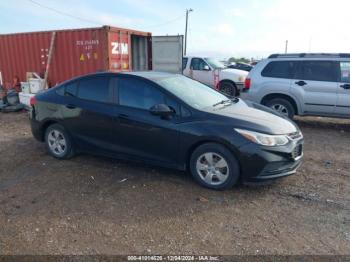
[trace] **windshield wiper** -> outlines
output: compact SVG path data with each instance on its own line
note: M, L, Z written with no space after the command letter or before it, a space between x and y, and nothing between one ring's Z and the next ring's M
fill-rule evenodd
M223 100L219 102L214 104L213 107L215 107L219 105L222 105L228 103L236 103L240 100L239 99L235 97L235 98Z

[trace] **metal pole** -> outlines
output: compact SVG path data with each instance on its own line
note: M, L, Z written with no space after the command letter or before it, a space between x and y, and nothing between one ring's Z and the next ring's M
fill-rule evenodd
M288 40L286 40L285 48L285 52L287 55L288 49Z
M188 18L189 12L191 12L194 10L192 9L186 9L186 18L185 33L185 37L184 52L184 56L186 56L187 52L187 43L188 27Z
M42 84L42 89L46 89L46 84L48 77L50 66L51 61L52 59L54 47L55 40L56 34L56 32L52 32L51 40L50 44L48 57L46 67L44 78L44 80Z
M187 49L187 38L188 22L188 10L186 10L186 19L185 34L185 41L184 50L184 54L186 57Z

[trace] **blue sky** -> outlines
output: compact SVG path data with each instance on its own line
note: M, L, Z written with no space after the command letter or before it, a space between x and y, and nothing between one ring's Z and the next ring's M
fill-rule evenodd
M185 20L185 10L192 7L195 11L190 14L188 52L190 54L214 56L224 58L235 56L242 56L259 58L275 52L284 52L285 41L289 39L289 52L350 52L350 36L348 14L350 7L350 1L346 0L214 0L114 0L72 0L68 1L60 0L33 0L41 4L83 19L79 20L44 9L36 5L29 0L0 0L0 33L6 33L55 29L87 27L92 27L105 24L148 31L154 35L177 34L184 34Z

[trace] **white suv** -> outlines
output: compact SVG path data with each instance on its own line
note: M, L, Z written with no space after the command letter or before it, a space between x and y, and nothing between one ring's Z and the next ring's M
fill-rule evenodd
M275 54L260 62L254 67L247 77L243 91L242 98L265 105L291 118L295 115L307 115L337 117L350 117L350 54L287 54L283 55Z
M248 72L242 70L226 68L224 64L215 59L211 58L199 57L183 57L183 74L186 76L219 90L224 93L230 96L237 96L243 88L246 76L248 75Z

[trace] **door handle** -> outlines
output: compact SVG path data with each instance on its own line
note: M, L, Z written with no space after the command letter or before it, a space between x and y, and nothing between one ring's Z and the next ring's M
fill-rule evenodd
M120 119L128 120L129 118L129 116L125 114L119 114L118 117Z
M75 109L76 107L76 106L72 104L68 104L67 103L66 108L71 109Z
M343 88L344 89L348 89L346 90L350 89L350 84L344 84L339 86Z
M304 81L299 81L295 82L296 85L303 86L308 84Z

